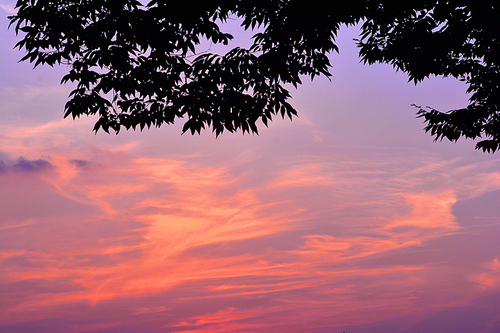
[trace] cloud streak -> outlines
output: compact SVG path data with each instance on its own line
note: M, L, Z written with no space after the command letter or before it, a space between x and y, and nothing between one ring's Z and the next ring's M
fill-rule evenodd
M139 318L149 313L170 313L181 304L196 304L207 301L222 305L194 311L177 312L175 320L166 320L162 325L176 331L241 332L258 328L277 329L275 317L291 325L279 326L280 330L318 328L334 323L339 326L386 319L404 315L434 304L451 304L446 299L455 295L440 291L440 299L426 300L418 291L430 287L448 265L401 259L409 252L423 252L430 242L465 232L451 210L459 198L486 193L500 187L491 163L474 166L484 170L471 176L468 169L446 161L424 161L411 169L406 162L395 160L369 164L338 157L311 164L299 159L293 161L276 176L250 185L231 168L206 165L181 159L141 157L127 148L123 150L91 150L75 153L52 151L48 160L18 158L0 176L7 188L24 184L31 189L33 198L51 198L43 207L23 217L22 200L13 201L10 205L21 205L2 226L11 242L2 242L2 278L6 291L14 285L34 288L34 294L21 297L6 293L11 300L4 309L1 321L10 323L23 322L30 318L50 320L65 316L60 307L71 305L87 312L101 304L118 304L126 300L150 298L159 306L155 308L135 306L119 310ZM488 271L456 284L462 288L472 288L473 282L491 288L497 286L493 260ZM83 331L98 327L112 329L124 324L117 317L110 321L77 326ZM48 206L75 206L57 214ZM434 184L432 192L425 191L429 175ZM244 303L250 301L264 304L245 308ZM51 173L40 173L49 167Z
M13 64L2 67L0 149L0 331L11 332L252 332L427 332L458 331L465 326L471 332L499 332L498 321L500 211L497 207L500 190L500 161L497 156L476 155L466 143L432 145L403 105L414 103L414 92L399 79L386 83L391 73L378 67L363 73L350 62L335 73L342 81L307 83L294 95L303 120L275 122L259 136L221 135L216 141L210 133L180 137L181 124L140 133L124 132L117 136L90 133L94 119L60 120L69 87L58 87L59 78L42 69L32 72ZM421 89L432 100L433 93L459 103L461 98L447 86L439 90L435 82ZM466 318L457 327L450 318ZM355 75L365 78L363 82L350 82ZM392 89L390 97L384 89Z

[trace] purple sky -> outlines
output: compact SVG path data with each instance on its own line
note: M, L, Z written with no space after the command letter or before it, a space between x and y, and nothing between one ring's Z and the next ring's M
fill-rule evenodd
M223 133L217 140L211 132L180 136L182 123L142 132L122 132L118 136L92 132L94 118L61 119L71 85L58 85L65 67L31 69L31 64L17 62L23 53L11 49L17 40L14 31L5 30L14 1L0 0L0 309L0 332L318 332L491 333L500 331L500 157L476 151L472 141L434 143L410 104L415 103L445 110L467 105L466 87L454 79L433 78L415 86L389 66L360 64L353 40L357 28L343 29L338 39L340 54L331 55L333 79L306 80L291 96L300 116L292 121L276 118L267 129L261 125L259 136Z

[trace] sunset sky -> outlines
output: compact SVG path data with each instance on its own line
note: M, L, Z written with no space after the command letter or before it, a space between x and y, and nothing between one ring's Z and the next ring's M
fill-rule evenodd
M404 75L385 65L366 66L360 63L354 41L358 28L343 29L337 38L341 53L331 55L333 78L304 79L304 85L290 89L299 117L291 121L277 117L267 129L262 124L259 136L225 133L218 138L208 130L200 135L181 134L182 123L142 132L122 132L118 135L91 132L96 118L62 119L64 105L73 86L59 84L66 67L41 67L33 70L30 63L17 63L24 53L12 49L19 37L6 27L16 1L0 0L0 332L237 332L441 333L500 333L500 155L477 152L472 141L436 142L424 132L422 120L417 118L412 103L446 110L467 105L466 85L453 79L431 78L416 86Z

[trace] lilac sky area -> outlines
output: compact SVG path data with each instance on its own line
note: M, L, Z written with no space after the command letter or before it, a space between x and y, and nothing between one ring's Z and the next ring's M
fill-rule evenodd
M11 49L17 40L13 31L6 31L7 17L12 11L13 1L0 0L0 332L379 332L432 333L444 332L491 333L500 331L500 158L474 150L474 141L434 143L410 105L414 103L445 110L466 105L465 85L451 79L432 78L415 87L389 66L365 66L359 63L353 41L357 28L344 29L338 39L341 55L331 55L333 80L321 78L292 90L292 102L300 114L294 121L276 119L258 135L224 134L217 139L209 132L194 136L179 134L183 123L143 132L124 132L117 136L91 132L94 119L62 120L63 107L71 87L58 85L65 67L31 69L30 64L16 62L23 54Z

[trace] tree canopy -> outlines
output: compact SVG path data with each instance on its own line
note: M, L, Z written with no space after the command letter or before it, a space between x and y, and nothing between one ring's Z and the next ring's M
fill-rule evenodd
M99 115L94 130L115 131L171 124L178 118L186 119L183 130L195 133L209 127L218 135L224 131L258 132L257 124L260 120L266 126L273 116L293 117L297 112L288 101L290 94L285 84L300 85L301 77L330 76L328 54L337 50L335 36L341 26L362 23L360 36L357 42L361 59L366 63L387 63L404 72L416 83L432 75L454 77L467 83L471 95L468 107L444 112L429 108L419 108L418 114L426 123L425 129L438 140L445 138L455 142L461 137L479 140L475 148L494 153L500 148L500 6L496 1L442 0L359 0L341 1L319 0L152 0L145 4L135 0L18 0L16 14L10 17L10 22L23 36L16 46L26 52L23 58L37 65L68 64L70 69L61 82L77 82L65 107L65 116ZM222 55L199 51L199 46L205 39L214 44L227 44L234 36L221 30L221 24L232 16L242 18L242 30L258 29L253 37L253 45L248 48L237 47Z

